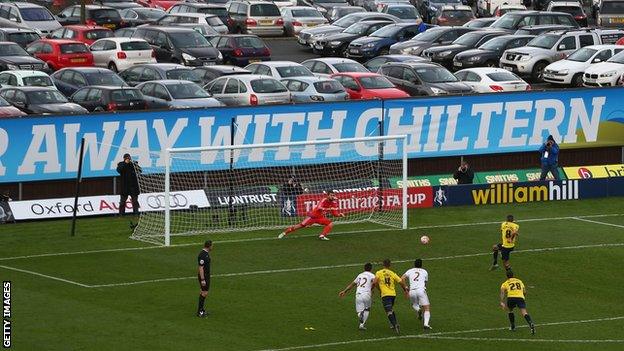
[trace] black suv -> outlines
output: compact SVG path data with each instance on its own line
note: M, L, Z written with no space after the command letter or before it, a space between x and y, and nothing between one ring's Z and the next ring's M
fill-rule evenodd
M141 26L133 33L132 38L140 38L146 40L152 47L155 53L157 62L179 63L188 66L207 66L221 63L223 58L221 53L209 43L205 37L192 28L178 27L148 26Z
M475 48L488 41L494 38L505 34L505 32L489 31L476 31L474 32L466 33L454 41L449 45L444 45L430 48L425 50L422 56L429 58L433 62L440 64L450 69L453 67L453 58L461 52Z
M95 5L86 5L85 7L86 15L85 13L86 19L85 24L102 26L114 30L119 29L124 24L120 14L117 9L111 7ZM75 5L66 8L57 14L57 19L62 26L80 24L80 5Z
M469 32L475 31L478 29L465 27L434 27L417 35L409 40L392 45L389 51L390 54L406 54L418 56L426 49L432 47L450 44L459 37Z
M475 49L463 51L456 55L453 60L453 65L455 69L460 69L485 66L490 67L498 67L499 65L500 58L505 50L512 49L524 46L535 36L527 35L505 35L492 39Z
M0 71L13 70L32 70L49 71L49 68L46 63L29 55L24 48L13 42L0 42Z
M431 63L403 62L396 62L394 63L388 63L381 66L379 73L385 76L400 89L413 96L449 95L450 94L466 94L474 92L467 84L461 82L450 72L445 68L437 64Z

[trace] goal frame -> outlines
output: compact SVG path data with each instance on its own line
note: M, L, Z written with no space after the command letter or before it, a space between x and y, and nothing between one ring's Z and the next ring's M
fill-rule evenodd
M408 216L407 172L407 135L391 135L387 136L358 137L354 138L332 139L302 141L255 144L247 144L178 148L168 148L164 150L163 157L165 165L164 185L164 193L165 199L169 199L170 195L171 154L181 153L215 151L230 151L246 149L267 148L271 148L295 146L320 145L338 143L348 143L395 140L402 143L401 151L402 169L402 199L401 203L402 209L402 230L407 229L408 225L407 214ZM171 216L170 201L164 201L165 212L164 213L164 246L171 246ZM383 159L383 151L380 151L380 158Z

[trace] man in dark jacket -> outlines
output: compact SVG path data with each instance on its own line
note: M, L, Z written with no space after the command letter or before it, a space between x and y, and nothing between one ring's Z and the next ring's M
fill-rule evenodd
M458 168L453 175L453 178L456 179L458 184L473 184L474 174L473 170L471 169L469 164L465 161L462 161L459 168Z
M545 180L550 171L555 180L561 180L558 171L558 162L559 146L555 141L552 135L549 135L546 142L541 146L539 150L541 155L541 173L540 180Z
M117 171L120 175L120 183L121 189L120 194L119 215L125 215L125 206L128 196L130 196L132 201L133 213L138 216L139 212L139 207L138 196L140 192L137 175L141 173L142 171L137 161L133 161L130 155L126 153L123 157L123 161L118 163L117 167Z

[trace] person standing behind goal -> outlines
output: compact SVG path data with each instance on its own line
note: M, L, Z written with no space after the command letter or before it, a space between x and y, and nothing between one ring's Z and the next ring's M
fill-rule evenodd
M205 241L203 249L200 252L197 259L198 261L198 279L200 286L200 293L197 314L198 317L205 317L207 313L204 308L205 300L207 296L210 286L210 272L211 258L209 253L212 249L213 245L211 240Z
M413 308L418 313L419 319L424 317L423 326L426 331L432 329L429 324L430 318L430 304L426 289L426 284L428 281L428 272L422 268L422 260L417 258L414 262L414 267L405 272L401 278L409 287L409 297ZM422 309L425 312L421 312L421 307Z
M359 321L359 330L366 330L365 324L369 315L372 302L372 286L375 276L372 272L372 264L367 262L364 266L364 272L360 273L345 289L338 293L341 298L345 296L347 292L351 290L353 287L357 287L356 292L355 306Z

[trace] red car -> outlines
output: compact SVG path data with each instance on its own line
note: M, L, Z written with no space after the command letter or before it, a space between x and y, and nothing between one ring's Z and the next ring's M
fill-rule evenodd
M388 99L409 97L410 95L399 89L385 77L376 73L349 72L351 73L338 73L331 76L331 78L335 79L341 83L345 88L349 95L350 99L354 100L363 99L374 99L379 98Z
M136 0L136 2L140 5L144 7L157 8L159 8L166 11L167 10L172 6L176 4L182 2L179 0Z
M51 70L57 70L69 67L81 67L94 65L93 56L86 44L82 42L78 41L62 39L41 39L30 44L27 48L27 52L33 56L47 63Z
M89 45L93 44L96 40L104 38L113 37L114 35L112 30L104 27L98 26L76 25L67 25L52 32L48 37L51 39L67 39L79 41Z

